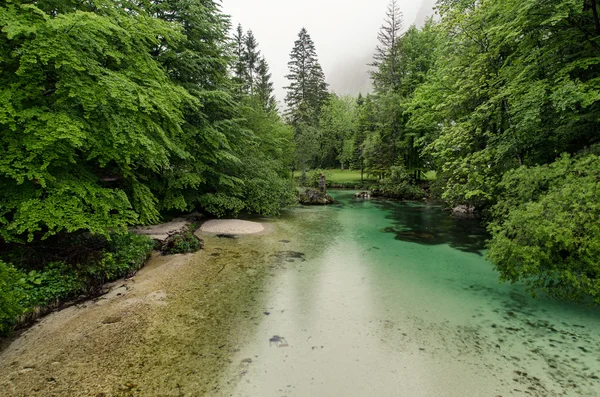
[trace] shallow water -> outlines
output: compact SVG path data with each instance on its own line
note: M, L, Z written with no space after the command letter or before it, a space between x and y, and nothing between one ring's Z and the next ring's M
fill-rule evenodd
M262 318L239 348L221 381L223 395L264 397L277 396L411 396L600 395L600 310L543 299L533 300L520 285L499 284L498 275L484 257L485 232L473 221L453 218L436 205L355 200L352 192L335 192L339 205L296 209L276 223L285 248L275 262L261 292Z
M519 395L546 396L600 396L600 310L543 299L534 300L518 285L498 284L498 276L481 251L487 237L477 222L453 218L436 205L353 199L353 192L334 192L339 204L327 207L301 207L288 212L281 219L263 220L267 229L261 234L224 238L200 232L207 249L192 255L156 256L132 279L119 281L108 296L52 314L21 335L0 353L0 396L147 396L276 397L500 396Z

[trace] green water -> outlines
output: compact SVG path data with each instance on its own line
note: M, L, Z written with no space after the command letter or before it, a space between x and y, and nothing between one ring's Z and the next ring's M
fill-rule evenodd
M288 240L281 242L282 250L305 254L301 259L287 253L272 267L260 301L264 312L254 325L251 336L240 346L222 380L228 395L265 397L276 396L415 396L600 395L600 311L544 299L534 300L518 285L499 284L497 274L484 257L485 232L474 221L454 219L439 207L433 205L355 200L352 192L333 192L340 204L329 207L313 207L294 210L275 223L279 235Z

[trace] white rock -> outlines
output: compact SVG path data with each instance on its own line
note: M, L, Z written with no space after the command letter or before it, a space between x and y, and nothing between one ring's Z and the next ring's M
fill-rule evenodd
M211 220L206 222L202 225L200 230L207 233L226 234L236 235L241 234L255 234L264 231L264 227L261 223L239 220Z

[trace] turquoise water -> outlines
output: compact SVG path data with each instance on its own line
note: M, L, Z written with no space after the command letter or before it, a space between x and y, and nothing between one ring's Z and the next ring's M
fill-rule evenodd
M520 285L499 284L497 274L484 257L485 231L474 221L454 218L435 205L354 199L353 192L333 192L339 204L328 207L305 207L292 211L274 224L282 238L280 258L274 263L264 289L262 314L252 335L240 347L223 378L229 396L446 396L569 395L600 396L600 310L543 299L533 300Z

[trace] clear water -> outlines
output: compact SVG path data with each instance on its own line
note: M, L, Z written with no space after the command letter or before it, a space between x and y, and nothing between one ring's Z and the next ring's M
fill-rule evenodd
M261 293L262 315L238 350L221 382L225 395L262 397L279 396L447 396L567 395L600 396L600 310L545 299L533 300L520 285L499 284L497 274L484 257L485 232L476 222L453 218L436 205L356 200L351 192L335 192L339 205L296 209L275 223L283 252L272 268Z

